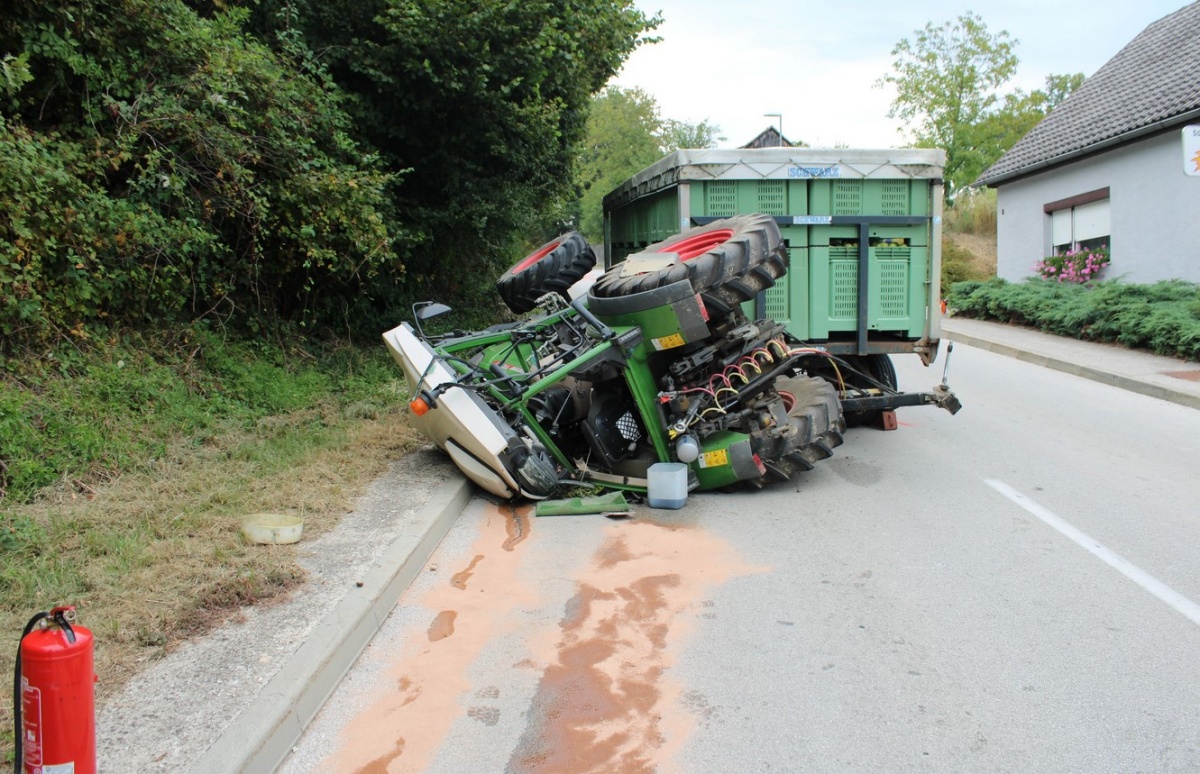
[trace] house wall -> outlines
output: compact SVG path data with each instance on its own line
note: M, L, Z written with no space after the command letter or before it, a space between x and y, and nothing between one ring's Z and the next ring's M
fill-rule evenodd
M1111 240L1112 263L1104 277L1120 277L1129 282L1147 283L1176 277L1200 283L1200 178L1184 174L1181 129L1174 130L1124 146L1103 154L997 187L997 225L998 275L1014 282L1033 275L1033 265L1050 252L1050 215L1042 211L1045 204L1106 187L1110 188Z

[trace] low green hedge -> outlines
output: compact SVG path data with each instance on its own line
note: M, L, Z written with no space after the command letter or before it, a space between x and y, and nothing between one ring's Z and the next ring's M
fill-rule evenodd
M1018 284L996 278L983 282L972 281L953 284L945 298L958 315L1030 326L1051 333L1081 339L1116 343L1188 360L1200 360L1200 285L1179 280L1165 281L1147 285L1129 284L1116 280L1083 285L1031 278Z

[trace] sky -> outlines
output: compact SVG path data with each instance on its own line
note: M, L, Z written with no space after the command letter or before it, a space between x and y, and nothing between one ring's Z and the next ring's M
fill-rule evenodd
M895 90L874 85L891 68L893 46L930 22L949 22L969 10L980 16L992 34L1003 30L1018 41L1014 50L1021 63L1009 86L1029 91L1043 86L1046 75L1080 72L1090 76L1149 24L1189 4L1180 0L977 0L969 6L923 0L843 0L839 3L811 0L635 0L638 8L650 15L661 11L664 21L655 33L663 41L636 49L612 83L622 87L640 87L656 98L662 118L696 123L705 120L720 127L721 147L741 146L781 119L764 114L781 113L784 136L817 147L886 148L907 144L897 121L886 117Z

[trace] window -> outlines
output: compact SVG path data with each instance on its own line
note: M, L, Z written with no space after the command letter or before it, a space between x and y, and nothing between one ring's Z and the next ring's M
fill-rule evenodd
M1105 188L1044 205L1044 210L1050 217L1050 241L1053 254L1073 249L1089 249L1108 246L1111 238L1109 189Z

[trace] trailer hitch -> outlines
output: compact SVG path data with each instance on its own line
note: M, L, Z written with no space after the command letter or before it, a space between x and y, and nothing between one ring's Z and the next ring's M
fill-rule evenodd
M899 392L891 394L855 397L842 397L841 402L844 412L862 412L882 410L893 410L900 407L924 405L933 405L946 410L953 415L961 409L961 403L951 390L942 385L936 385L931 392Z

